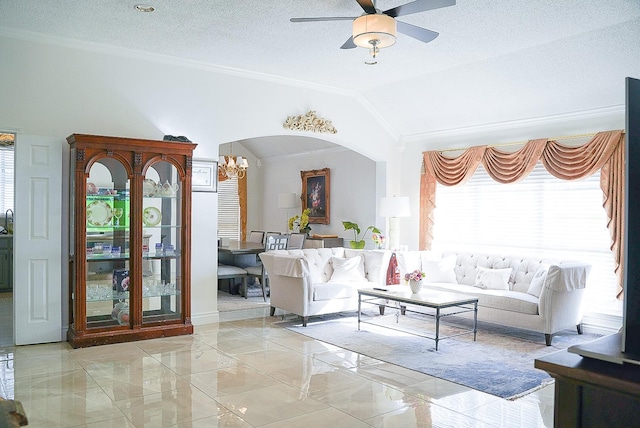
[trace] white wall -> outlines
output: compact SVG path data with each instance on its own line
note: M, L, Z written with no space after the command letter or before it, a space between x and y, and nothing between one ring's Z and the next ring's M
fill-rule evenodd
M376 201L379 190L376 185L377 166L375 162L350 150L339 148L335 150L318 155L272 159L263 162L259 172L261 176L261 184L256 193L263 194L262 217L262 230L277 231L286 231L286 222L289 217L301 213L301 202L298 203L298 208L287 211L277 207L278 193L295 193L299 196L302 190L301 171L330 168L330 221L329 225L319 224L311 224L311 233L324 234L336 234L347 239L352 239L353 235L343 230L342 221L352 221L358 223L361 229L374 225L380 228L385 227L377 215ZM370 238L370 232L366 237Z

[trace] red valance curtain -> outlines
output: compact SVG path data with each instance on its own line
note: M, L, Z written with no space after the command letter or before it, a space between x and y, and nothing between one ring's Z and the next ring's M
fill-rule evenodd
M622 130L597 133L589 142L577 147L568 147L549 139L530 140L520 149L512 153L506 153L494 147L478 146L470 148L456 158L445 157L440 151L423 152L423 172L421 176L420 219L420 249L430 249L433 238L433 214L436 204L436 183L451 186L462 184L472 176L481 162L493 179L501 183L512 183L523 179L531 172L539 159L550 173L559 179L572 180L581 179L601 170L601 186L604 196L603 206L609 219L607 226L610 232L618 282L618 298L622 296L622 259L624 176L624 134Z
M240 211L240 241L246 241L247 223L247 185L246 174L243 178L238 178L238 192ZM218 181L220 182L225 181L229 178L218 170ZM225 156L225 160L228 162L230 156ZM237 157L233 157L235 162L236 158Z

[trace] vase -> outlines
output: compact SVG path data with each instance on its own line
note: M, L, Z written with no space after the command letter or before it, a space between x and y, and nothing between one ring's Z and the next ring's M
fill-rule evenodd
M359 241L350 241L350 247L353 249L364 249L366 242L363 240Z
M417 292L418 294L421 289L422 285L422 282L421 281L413 280L409 280L410 290L411 288L412 293L416 294Z

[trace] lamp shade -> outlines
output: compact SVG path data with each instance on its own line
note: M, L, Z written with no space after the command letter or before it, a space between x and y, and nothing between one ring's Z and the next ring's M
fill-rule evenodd
M279 193L278 196L278 208L285 209L297 208L297 193Z
M353 22L353 43L360 47L369 48L375 45L378 48L384 48L393 45L396 41L396 30L397 28L395 19L387 15L378 13L374 14L366 14L357 18Z
M389 218L400 217L410 217L410 201L408 197L382 197L380 200L380 216Z

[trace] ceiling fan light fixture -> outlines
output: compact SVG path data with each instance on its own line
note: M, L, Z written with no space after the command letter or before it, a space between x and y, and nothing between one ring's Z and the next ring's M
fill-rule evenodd
M385 14L375 13L377 14L366 14L357 18L353 22L353 43L357 46L369 49L377 47L379 49L391 46L396 42L397 27L395 19Z

